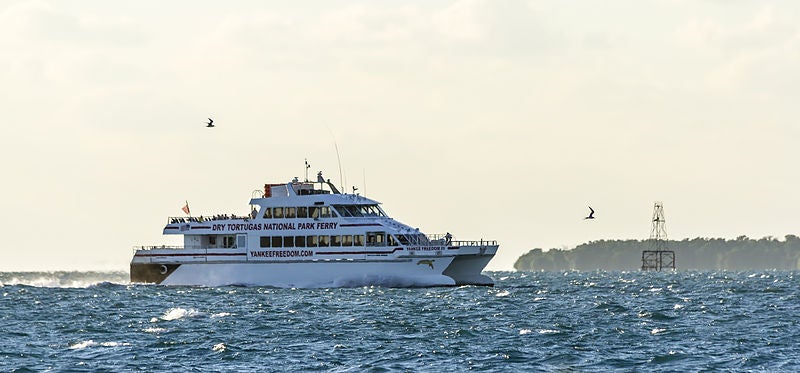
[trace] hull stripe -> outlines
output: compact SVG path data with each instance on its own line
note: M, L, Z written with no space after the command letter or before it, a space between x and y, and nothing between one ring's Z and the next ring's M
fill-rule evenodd
M404 248L396 248L391 251L352 251L346 252L342 251L336 252L338 251L322 252L315 252L315 254L320 255L357 255L364 254L368 255L385 254L392 254L398 251L402 251Z
M160 254L144 253L138 253L134 256L141 257L171 257L194 256L246 256L248 253L193 253L195 254L189 253Z

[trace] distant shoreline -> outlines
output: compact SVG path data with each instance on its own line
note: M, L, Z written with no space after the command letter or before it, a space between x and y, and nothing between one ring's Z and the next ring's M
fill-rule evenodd
M754 240L743 235L731 240L720 238L699 238L667 241L667 249L675 252L677 270L729 270L733 271L748 270L800 270L800 237L789 234L782 241L772 236ZM555 271L574 270L583 271L606 270L632 271L641 269L641 254L643 250L652 250L653 244L652 240L599 240L579 245L575 249L567 250L554 248L546 251L536 248L518 258L513 267L518 271Z

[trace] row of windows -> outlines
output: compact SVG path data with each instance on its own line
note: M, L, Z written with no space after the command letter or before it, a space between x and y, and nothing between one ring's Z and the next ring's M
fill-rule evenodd
M369 232L365 235L319 235L297 236L264 236L260 237L260 247L264 248L301 247L339 247L362 246L396 246L398 243L393 236L384 232Z
M274 219L291 218L326 218L335 217L332 213L330 207L326 206L314 206L312 207L280 207L264 208L263 218L267 219L276 218Z
M339 216L346 217L376 217L385 215L377 205L333 205L335 212L329 206L295 207L280 207L264 208L263 218L267 219L276 218L274 219L291 218L327 218Z
M340 216L347 217L372 217L385 216L383 212L379 209L377 205L334 205L333 207Z

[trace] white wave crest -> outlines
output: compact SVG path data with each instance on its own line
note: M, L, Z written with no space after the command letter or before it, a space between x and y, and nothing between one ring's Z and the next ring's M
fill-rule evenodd
M100 346L101 347L111 347L126 346L130 346L130 343L120 342L112 342L114 341L106 342L101 342L99 343L92 340L87 340L85 341L79 342L70 346L69 348L78 350L87 348Z
M204 315L203 313L198 311L194 309L176 308L171 308L158 318L152 318L150 322L156 322L159 320L168 321L177 320L185 318L196 317Z

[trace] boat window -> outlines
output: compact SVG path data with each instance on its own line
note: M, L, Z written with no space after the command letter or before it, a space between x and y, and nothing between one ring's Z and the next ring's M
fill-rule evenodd
M309 218L319 218L319 212L320 214L319 207L313 206L315 207L309 207Z
M398 244L397 240L395 239L393 235L389 234L387 234L387 245L392 246L397 246Z
M230 236L224 236L223 239L223 247L225 248L229 248L234 247L235 241L234 237Z
M384 216L384 215L377 205L362 205L361 207L361 211L364 216L376 217L379 216Z
M317 247L318 245L318 239L316 235L310 235L306 237L306 241L307 247Z
M277 219L283 218L284 207L276 207L274 208L273 209L273 217Z
M273 236L271 239L271 247L275 248L279 248L282 247L282 237L280 236Z
M354 246L364 246L364 235L355 235L353 236L354 240Z
M318 244L319 247L326 247L330 246L330 236L325 235L321 235L317 237L319 237Z
M209 246L216 246L216 241L217 237L215 236L209 236L208 238L209 242Z
M367 246L385 246L386 242L385 241L385 232L367 232Z
M286 207L285 210L285 217L288 218L295 218L296 216L296 208L294 207Z
M333 235L332 237L331 235L331 246L342 246L342 241L341 236L337 235Z
M260 237L260 247L265 248L266 248L270 247L270 243L271 241L270 237L267 237L264 236Z
M331 216L331 211L330 207L326 206L324 206L320 208L320 217L325 218L330 218Z
M297 218L307 218L308 216L308 208L306 207L298 207L297 210Z
M295 239L295 247L306 247L306 237L304 236L296 236Z
M410 242L407 236L405 235L398 235L397 237L399 241L402 245L409 245Z
M267 219L271 219L272 217L272 209L270 208L264 208L264 213L263 218Z
M283 237L283 247L294 247L294 240L292 236L287 236Z
M346 235L342 236L342 246L353 246L353 236L349 235Z
M361 217L363 216L360 211L358 207L354 205L345 206L346 209L349 214L354 217Z
M349 217L351 216L346 210L344 206L338 205L334 205L333 207L340 216L345 217Z

